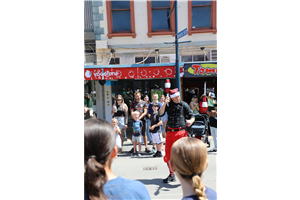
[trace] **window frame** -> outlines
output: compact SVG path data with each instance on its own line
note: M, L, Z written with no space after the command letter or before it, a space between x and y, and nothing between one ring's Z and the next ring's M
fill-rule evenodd
M190 36L195 33L207 33L211 32L214 34L218 33L217 32L216 23L216 4L217 2L212 0L210 5L211 7L211 28L192 28L192 7L196 7L209 6L209 5L196 6L192 6L192 1L188 1L188 36Z
M147 8L148 26L148 34L147 32L148 38L150 38L154 35L171 35L175 37L175 7L171 15L170 20L170 29L172 30L152 30L152 2L151 0L147 0ZM170 11L171 11L173 6L175 2L171 0L170 1Z
M106 0L106 4L107 20L107 28L108 32L107 36L109 40L110 39L113 37L123 37L130 36L133 38L137 37L136 36L135 29L135 24L134 7L134 1L129 1L130 3L130 12L131 28L131 32L129 31L113 32L112 15L112 9L111 2L110 0ZM119 10L124 10L122 9L121 9Z

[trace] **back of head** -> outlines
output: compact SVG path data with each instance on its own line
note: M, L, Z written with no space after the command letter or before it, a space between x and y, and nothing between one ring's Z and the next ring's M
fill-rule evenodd
M204 186L202 183L201 178L202 174L205 169L207 161L207 149L205 144L200 140L195 138L185 137L178 140L173 144L171 152L171 160L174 167L176 171L180 174L182 178L192 182L196 194L200 200L207 200L204 190Z
M112 125L108 122L102 119L96 118L91 118L84 121L84 164L86 165L85 180L85 188L87 191L91 200L98 199L107 199L103 191L103 187L107 179L106 174L104 168L105 164L111 165L111 160L109 160L109 156L115 145L116 137Z

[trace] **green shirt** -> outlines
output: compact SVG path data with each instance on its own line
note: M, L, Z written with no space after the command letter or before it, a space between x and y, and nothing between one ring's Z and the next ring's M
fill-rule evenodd
M208 107L214 107L213 100L214 99L208 98Z

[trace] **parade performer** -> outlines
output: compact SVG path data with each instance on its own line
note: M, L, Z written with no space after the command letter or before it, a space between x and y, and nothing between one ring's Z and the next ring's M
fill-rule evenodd
M163 179L163 182L166 183L176 181L175 174L171 171L169 162L171 157L171 149L174 142L183 137L187 137L186 127L190 127L194 123L195 119L193 112L187 103L183 101L181 101L180 97L180 93L178 92L178 88L174 88L176 89L170 90L170 96L167 96L165 102L159 111L159 116L163 116L167 111L168 116L167 129L167 133L165 145L165 151L164 162L166 162L168 166L170 174L166 179ZM170 97L172 99L170 102Z

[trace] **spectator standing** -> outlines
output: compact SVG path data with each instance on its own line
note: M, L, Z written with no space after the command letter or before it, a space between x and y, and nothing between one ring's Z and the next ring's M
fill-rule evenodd
M214 144L214 148L212 148L212 149L208 151L211 152L217 152L217 111L213 109L213 110L208 111L207 113L209 117L209 121L210 131L213 138Z
M116 135L113 128L110 123L102 119L96 118L98 119L93 118L84 121L84 167L85 171L84 176L84 200L105 199L118 199L122 200L129 199L144 199L151 200L150 196L145 186L141 182L123 178L119 176L114 175L112 171L112 164L114 159L117 155L118 149L116 145Z
M133 117L134 117L132 122L133 132L132 138L133 146L134 150L133 151L132 157L139 156L137 157L142 157L141 152L141 141L142 143L141 133L143 125L142 121L139 119L140 113L138 111L134 111L133 113ZM136 150L136 145L138 142L139 152L137 155Z
M123 136L124 138L124 134L127 128L128 122L128 108L122 96L123 95L118 94L115 102L113 105L111 113L112 116L118 120L118 125L121 130L121 134L120 134L122 143L124 141Z
M199 112L199 106L198 99L196 95L195 94L192 98L192 101L190 102L190 106L193 112L193 114L198 114Z
M217 200L217 193L213 190L203 185L202 180L202 176L203 172L207 169L209 162L207 159L207 149L205 144L201 140L194 138L185 137L178 140L173 144L171 152L171 165L172 171L174 171L180 182L182 187L183 195L182 200Z
M208 111L215 110L214 108L217 103L216 103L215 99L216 97L214 93L210 92L208 96Z
M160 109L162 105L158 100L158 93L154 92L152 95L153 102L150 103L148 107L148 115L149 119L150 117L153 112L153 111L152 107L154 103L157 103L159 105L159 109ZM150 153L154 153L155 149L154 145L153 144L153 148ZM152 136L151 137L152 139Z
M142 133L143 139L145 142L145 152L149 153L150 151L147 144L147 139L145 123L145 117L147 114L148 104L142 100L141 99L141 93L138 91L137 93L136 91L134 95L136 100L132 102L130 107L131 113L132 118L134 119L133 113L134 111L138 111L140 113L139 120L141 120L143 123ZM128 152L133 153L133 148Z
M162 134L164 138L166 138L166 134L167 130L166 127L168 119L168 116L167 111L162 117L162 123L163 121L162 130ZM163 95L161 95L160 99L160 103L163 105L165 101L165 96Z
M162 153L161 152L163 144L163 139L161 130L161 126L162 122L161 117L159 117L158 112L159 107L158 103L153 103L152 107L153 111L150 117L150 124L149 128L152 135L153 140L153 146L156 145L157 149L156 153L152 156L155 157L162 157Z
M91 118L93 118L93 112L90 110L88 108L85 104L84 106L84 120Z
M148 115L146 115L145 118L146 124L145 122L146 127L144 128L146 128L146 132L147 138L148 141L143 141L146 142L150 142L148 143L149 145L152 144L152 136L149 130L149 127L150 119ZM144 102L146 102L148 106L149 109L150 100L149 102L149 96L146 94L144 97Z

